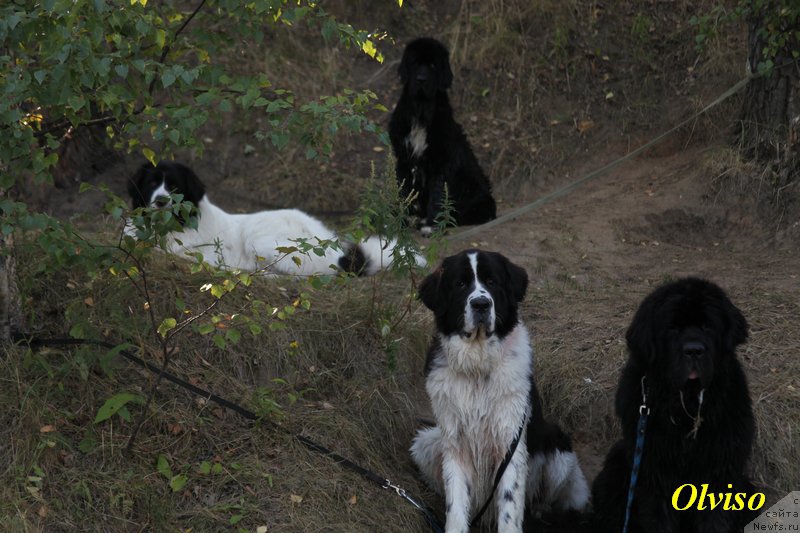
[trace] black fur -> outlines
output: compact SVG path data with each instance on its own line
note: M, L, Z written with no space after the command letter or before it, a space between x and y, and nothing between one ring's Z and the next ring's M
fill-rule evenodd
M524 298L528 283L528 276L524 269L512 263L500 253L470 249L444 259L440 267L422 281L419 287L419 297L426 306L434 312L438 332L447 335L458 333L463 329L466 298L474 289L474 275L469 260L469 253L477 253L478 277L487 288L492 297L497 316L495 334L501 339L513 330L518 322L518 305Z
M338 266L344 271L354 273L360 276L364 275L368 261L363 251L360 246L349 244L345 244L344 249L344 254L338 259Z
M742 314L716 284L696 278L686 278L661 286L644 299L635 315L626 335L629 359L621 374L616 397L616 412L621 421L623 438L612 447L592 488L595 513L594 531L616 533L622 529L642 394L641 378L645 375L649 416L641 465L631 516L630 533L737 533L753 516L745 511L697 510L677 511L672 508L672 494L680 486L689 482L701 490L701 484L708 484L708 493L745 492L749 495L755 490L745 474L754 436L754 419L745 375L735 353L736 347L747 340L747 323ZM705 389L700 414L702 420L694 438L691 434L699 405L699 391Z
M406 45L399 69L403 90L389 123L389 132L396 160L396 175L405 198L413 192L418 194L410 214L420 217L422 225L432 226L443 202L445 187L454 208L454 218L457 225L481 224L495 218L496 208L489 181L480 166L461 127L454 119L447 93L453 78L449 62L449 52L443 44L433 38L420 38ZM415 154L408 138L415 125L424 128L427 147L422 153Z
M167 189L174 192L178 191L184 195L183 201L191 202L196 206L205 194L205 187L197 175L188 167L177 162L161 161L155 166L149 163L144 163L128 181L128 192L132 200L132 208L147 207L153 192L164 182Z

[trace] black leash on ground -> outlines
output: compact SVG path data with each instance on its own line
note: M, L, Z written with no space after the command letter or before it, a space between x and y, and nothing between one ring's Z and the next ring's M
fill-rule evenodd
M119 349L117 353L133 363L197 395L235 412L251 422L260 421L296 439L308 449L328 457L339 465L359 475L384 489L390 489L421 512L426 522L434 533L443 533L443 528L432 510L419 500L391 481L334 452L328 448L302 435L293 433L274 422L258 417L255 413L233 402L229 401L173 375L154 364L147 362L125 349ZM97 346L113 350L118 349L118 345L101 340L66 338L41 338L31 335L17 335L13 341L24 344L31 348L37 348L45 346L73 346L84 345Z

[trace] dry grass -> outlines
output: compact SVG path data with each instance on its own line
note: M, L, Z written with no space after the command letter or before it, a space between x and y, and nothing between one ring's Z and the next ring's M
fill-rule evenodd
M149 413L132 406L133 418L147 417L131 455L122 452L133 425L115 417L106 423L92 424L96 411L110 395L123 391L145 394L154 376L119 359L108 376L98 367L92 348L69 352L56 347L32 353L22 348L10 350L3 361L3 428L7 469L3 473L2 515L25 529L187 529L206 531L223 529L242 516L237 526L253 530L262 524L283 531L378 531L388 517L402 529L417 529L420 520L415 511L398 500L267 425L251 428L237 415L168 384L163 384ZM256 337L246 336L226 350L217 349L206 337L191 332L180 339L171 372L256 411L259 407L258 389L283 407L273 418L291 433L300 433L392 479L414 493L426 493L415 479L406 451L413 433L417 406L424 395L418 379L427 335L427 316L416 309L391 332L390 339L400 338L398 354L388 354L374 321L378 315L397 318L406 304L407 283L385 276L311 292L312 310L292 317L286 330L265 333ZM77 300L84 309L72 311L72 319L88 321L91 335L144 347L145 359L159 362L146 318L135 293L110 279L88 283L80 273L63 273L49 278L41 276L22 284L35 303L28 310L32 325L41 336L63 336L66 328L57 312ZM189 309L199 308L207 295L198 291L204 276L188 274L182 263L159 254L147 266L153 289L152 307L159 313L168 313L176 297L184 300ZM247 294L232 294L224 304L223 312L242 312L253 295L274 305L292 301L298 291L311 290L301 281L257 280ZM167 458L174 474L185 473L189 479L184 489L173 493L155 465L159 454ZM198 466L205 460L222 466L220 473L202 474ZM35 257L21 254L20 269L26 271ZM380 291L380 300L373 305L374 291Z
M133 425L118 419L93 425L94 414L108 397L122 390L146 392L153 376L115 359L110 376L96 365L100 352L52 348L35 353L17 347L2 355L0 394L0 522L15 531L132 530L255 531L266 524L270 531L424 531L424 523L411 507L267 426L248 427L238 416L165 383L147 414L134 405L132 415L147 418L131 456L121 452ZM741 36L714 43L708 55L697 56L687 19L701 7L692 2L630 3L612 11L595 2L470 1L408 4L401 10L375 10L371 2L331 2L330 10L360 26L390 28L400 44L425 33L450 44L456 76L451 94L455 110L503 202L520 203L582 171L590 152L619 153L682 118L739 77ZM421 373L430 329L430 314L416 301L388 338L379 335L378 319L397 320L407 308L408 280L371 278L317 292L294 280L258 280L249 291L272 305L289 304L300 291L311 292L312 309L289 320L287 329L248 337L222 351L201 334L183 335L172 370L209 390L255 410L259 386L281 405L283 414L273 419L390 478L440 510L443 506L417 479L407 452L418 417L428 414ZM576 282L566 273L583 260L570 228L562 227L559 240L526 244L526 250L499 250L528 257L533 283L522 314L534 334L537 378L547 412L600 460L618 432L612 406L618 372L625 359L623 332L645 290L631 291L631 277L609 275L590 284ZM318 212L354 210L373 161L384 161L375 136L349 136L338 141L331 160L306 160L299 149L278 150L252 140L258 116L221 116L208 127L206 155L192 161L221 206L234 210L290 205ZM749 375L759 431L752 467L757 480L778 495L798 487L800 407L796 287L786 278L784 291L750 293L746 284L732 296L751 322L751 339L740 354ZM385 45L385 66L323 44L312 32L277 29L266 35L267 47L246 47L229 59L246 72L267 71L277 84L304 96L333 94L345 87L373 89L390 109L399 91L394 72L403 47ZM76 320L85 320L91 335L116 341L129 340L157 362L152 334L139 298L129 285L104 278L89 284L83 273L63 271L53 276L22 275L28 325L44 334L63 335ZM207 280L189 274L185 265L162 256L152 261L153 307L161 314L173 313L176 296L195 309L208 300L198 289ZM708 167L724 205L736 205L727 192L753 193L737 160L730 151ZM689 137L693 141L723 136L731 107L699 123ZM165 456L174 472L188 475L186 486L174 493L156 467L159 454ZM22 248L20 259L23 275L42 258ZM231 314L247 308L243 292L224 304ZM203 460L220 465L218 473L201 473ZM117 168L107 180L121 191ZM100 228L108 221L90 219L86 222Z

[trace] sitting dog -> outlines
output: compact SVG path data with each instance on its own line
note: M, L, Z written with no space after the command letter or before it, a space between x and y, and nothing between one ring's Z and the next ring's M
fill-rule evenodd
M422 232L429 234L441 209L446 188L453 210L454 219L457 225L480 224L496 218L496 207L489 180L483 172L460 125L454 119L447 92L452 83L453 75L450 67L448 50L438 40L421 37L406 46L398 71L403 85L402 94L390 118L389 132L396 161L396 173L402 196L407 197L415 193L416 199L410 208L410 214L419 218Z
M320 221L297 209L268 210L249 214L230 214L213 204L206 194L204 185L194 172L186 166L175 162L162 161L155 166L145 162L128 182L128 192L132 200L132 207L167 207L170 203L170 193L183 194L183 200L195 206L198 220L196 229L184 227L184 231L168 236L167 250L174 253L201 252L205 261L221 268L251 270L266 268L270 273L303 276L318 274L331 274L341 270L362 275L371 275L391 265L395 243L374 236L358 244L342 243L342 249L326 248L322 257L313 252L287 254L277 251L278 247L297 247L296 239L306 239L310 245L319 245L317 239L324 241L336 239L337 235ZM414 260L422 266L426 262L418 254ZM133 229L129 224L125 232L133 233Z
M629 358L621 374L616 395L616 412L622 424L622 439L613 446L592 488L595 514L595 532L622 532L641 412L649 413L645 420L644 439L628 527L629 533L739 533L754 516L746 510L729 511L723 508L678 510L673 507L673 496L679 487L691 483L699 492L706 483L708 493L751 493L753 488L744 471L750 455L755 427L746 377L736 355L736 348L747 340L747 322L718 285L696 278L686 278L660 286L643 300L626 334ZM681 495L676 501L681 509L689 505Z
M498 253L467 250L445 259L437 270L424 279L419 288L420 299L434 313L436 330L426 361L426 386L437 425L419 431L411 446L411 454L427 483L446 498L446 532L466 532L482 504L492 499L489 516L496 520L498 532L521 531L527 501L537 510L580 511L587 506L589 489L568 438L559 427L544 420L540 400L533 377L533 355L527 330L518 317L518 306L524 297L528 282L527 273ZM495 479L502 462L507 464L494 492ZM481 523L488 525L493 521L484 518Z

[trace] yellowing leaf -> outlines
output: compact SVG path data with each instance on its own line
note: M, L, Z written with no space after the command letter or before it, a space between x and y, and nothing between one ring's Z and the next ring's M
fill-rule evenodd
M371 40L366 40L362 45L362 51L371 57L376 57L377 49L374 44Z
M156 32L156 41L159 47L163 49L165 45L166 39L166 32L162 29L158 29Z
M290 497L291 502L294 504L299 504L303 501L303 497L299 495L291 494Z
M47 433L52 432L56 430L55 426L51 425L47 424L49 425L42 426L39 431L41 432L39 433Z
M351 505L356 505L357 501L357 497L358 496L354 495L348 500L348 502Z
M155 152L151 149L147 147L143 147L142 149L142 153L147 160L154 166L156 165L155 156Z

